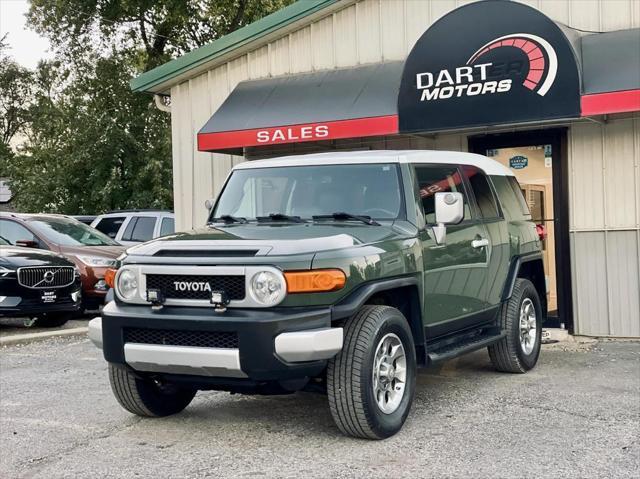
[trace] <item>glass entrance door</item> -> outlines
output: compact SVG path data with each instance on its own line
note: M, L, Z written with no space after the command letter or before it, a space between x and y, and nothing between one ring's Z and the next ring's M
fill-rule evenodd
M490 149L486 151L486 155L508 167L514 174L519 182L535 223L544 226L547 234L546 238L543 242L543 259L547 289L547 296L549 317L558 317L558 304L556 279L555 232L555 224L553 198L553 153L551 145L534 145L528 146Z

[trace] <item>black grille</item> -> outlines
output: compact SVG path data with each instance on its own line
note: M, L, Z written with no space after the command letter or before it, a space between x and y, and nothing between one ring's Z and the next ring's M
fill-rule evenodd
M124 343L135 343L179 346L187 346L217 348L234 349L238 349L238 337L236 332L187 331L156 329L130 328L124 328Z
M241 275L229 276L177 275L171 275L149 274L146 278L147 289L156 289L160 290L166 299L178 299L209 300L211 296L211 291L225 291L230 300L243 300L245 297L245 277ZM202 287L198 283L208 283L211 290ZM184 285L195 285L198 284L197 291ZM178 287L173 283L181 283Z
M74 268L65 266L61 267L55 267L24 267L18 269L18 282L23 286L30 288L47 289L65 287L73 283L75 276Z

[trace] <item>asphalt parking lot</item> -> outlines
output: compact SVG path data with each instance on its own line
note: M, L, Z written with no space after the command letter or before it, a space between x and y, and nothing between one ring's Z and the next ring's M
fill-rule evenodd
M401 434L380 443L342 437L332 422L324 396L305 392L285 397L248 397L212 392L201 392L183 414L163 419L139 419L121 409L110 393L105 362L85 337L70 337L0 348L0 478L189 477L457 477L490 478L545 477L636 477L640 466L640 342L601 342L589 345L546 345L538 367L526 376L494 373L484 350L419 373L417 397L411 414Z

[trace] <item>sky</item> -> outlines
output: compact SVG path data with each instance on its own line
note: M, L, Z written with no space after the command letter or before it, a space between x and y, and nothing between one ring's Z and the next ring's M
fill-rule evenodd
M50 46L48 40L40 36L32 30L27 29L25 15L29 8L29 4L28 0L0 0L0 38L8 33L6 41L9 46L8 53L16 61L23 66L32 69L36 67L38 61L43 58L51 58Z

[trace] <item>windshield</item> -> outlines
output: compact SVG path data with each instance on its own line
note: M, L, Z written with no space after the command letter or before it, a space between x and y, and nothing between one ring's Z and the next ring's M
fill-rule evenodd
M30 224L43 236L52 242L62 246L106 246L119 245L117 243L102 233L89 226L78 221L66 218L56 218L50 217L45 219L36 219L30 220Z
M299 217L303 219L311 219L315 216L330 215L340 212L369 217L380 220L394 220L400 215L402 202L398 170L398 166L394 164L370 164L360 165L347 164L343 165L304 166L269 168L242 169L234 171L221 194L211 218L220 218L227 215L251 220L272 214L280 214Z

